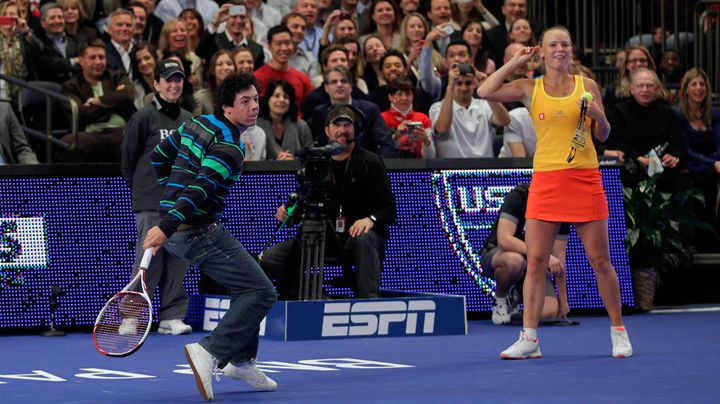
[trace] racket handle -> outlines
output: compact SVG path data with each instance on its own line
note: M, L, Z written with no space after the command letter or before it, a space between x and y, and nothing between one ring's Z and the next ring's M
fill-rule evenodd
M143 257L140 264L140 268L144 269L148 268L151 261L153 255L154 247L152 247L145 250L144 253Z

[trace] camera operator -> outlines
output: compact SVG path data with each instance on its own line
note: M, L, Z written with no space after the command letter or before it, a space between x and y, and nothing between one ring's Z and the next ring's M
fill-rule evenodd
M327 193L323 199L324 215L329 222L326 226L326 253L333 254L354 266L356 298L378 298L382 261L387 245L388 225L394 221L396 213L395 201L383 161L375 154L355 145L356 124L362 118L357 109L347 105L336 105L331 108L327 116L325 130L329 144L338 145L331 158L328 177L323 186ZM297 237L277 244L267 249L261 259L261 265L269 276L277 280L278 291L281 299L293 300L298 298L298 291L301 256L302 226ZM281 221L285 220L288 214L286 206L281 204L276 213L276 218ZM301 195L304 210L309 211L308 201Z

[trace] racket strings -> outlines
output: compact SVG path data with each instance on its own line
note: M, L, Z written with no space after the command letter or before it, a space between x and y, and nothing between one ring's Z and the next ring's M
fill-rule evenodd
M151 320L150 305L146 298L138 294L130 293L116 296L109 302L97 322L95 333L96 344L99 349L109 354L121 354L131 351L141 343L144 339Z

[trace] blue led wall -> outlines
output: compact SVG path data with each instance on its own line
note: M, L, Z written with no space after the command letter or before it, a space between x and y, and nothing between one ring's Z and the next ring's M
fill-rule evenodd
M0 178L0 226L3 230L0 249L0 328L41 326L47 323L51 285L59 285L67 294L60 299L61 306L57 313L57 323L61 325L91 325L106 300L126 284L133 260L136 234L134 218L130 208L130 195L124 180L117 177L57 178ZM467 310L473 312L490 311L492 282L482 277L478 254L504 196L516 183L530 181L530 169L493 169L489 170L447 170L393 171L390 175L398 206L398 219L390 229L390 237L382 280L383 289L461 294L466 296ZM224 223L255 255L270 238L276 227L275 210L296 187L294 173L247 173L230 193ZM609 221L612 259L620 278L623 304L633 304L628 261L623 247L625 231L621 187L618 169L603 169L603 178L611 213ZM603 306L581 244L573 230L568 247L568 287L571 308L599 308ZM189 294L197 294L199 273L192 267L184 281ZM19 238L23 251L34 252L33 260L14 253L8 242ZM285 229L276 240L282 240L294 233L294 229ZM339 268L329 268L327 277L339 276ZM343 289L331 289L329 294L344 293ZM22 246L28 240L34 240L32 246ZM21 223L14 228L10 225L13 221ZM30 227L32 235L23 234ZM48 238L39 237L45 231Z

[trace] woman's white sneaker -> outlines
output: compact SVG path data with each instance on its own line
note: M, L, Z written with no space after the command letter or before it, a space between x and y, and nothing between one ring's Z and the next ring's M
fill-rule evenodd
M624 327L611 327L612 355L613 357L618 358L630 358L633 354L633 349L627 331Z
M518 340L508 348L500 353L502 359L530 359L543 358L539 347L538 338L532 340L521 330Z

